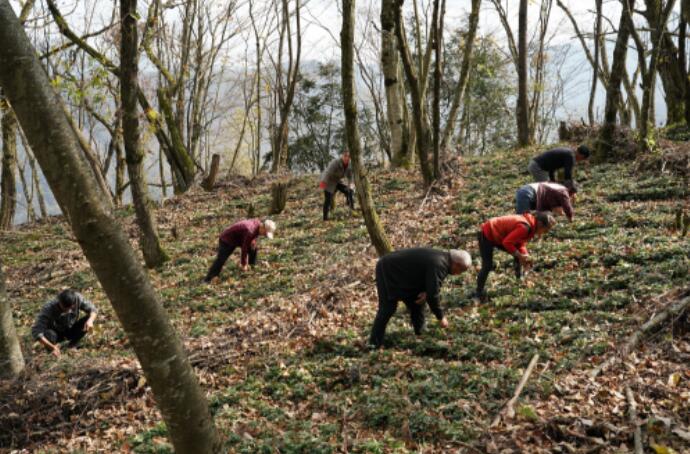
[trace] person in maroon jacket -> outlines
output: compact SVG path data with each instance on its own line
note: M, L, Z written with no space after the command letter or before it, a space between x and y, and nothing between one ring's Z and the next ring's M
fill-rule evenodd
M516 214L522 214L532 211L550 211L556 214L565 215L569 221L572 221L574 215L571 198L573 200L578 189L574 182L568 181L563 184L551 183L546 182L526 184L518 189L515 200L516 204Z
M227 260L236 247L241 247L241 252L240 265L242 270L246 271L249 265L255 266L258 251L257 244L257 240L259 236L265 236L270 239L273 238L276 227L276 223L269 219L262 221L258 219L246 219L237 222L224 230L220 235L217 256L214 262L210 268L204 280L205 282L209 282L214 278L218 276Z

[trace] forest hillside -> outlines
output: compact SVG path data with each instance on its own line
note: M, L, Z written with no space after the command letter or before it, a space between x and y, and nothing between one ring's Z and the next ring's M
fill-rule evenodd
M479 263L475 233L482 220L514 211L514 190L529 181L525 167L535 148L476 157L458 157L446 165L444 179L425 192L416 171L372 170L369 174L378 211L395 248L426 245L469 249L476 265L468 273L447 279L441 298L451 326L443 332L427 310L427 327L420 337L413 336L403 304L388 327L385 350L369 351L365 344L377 306L374 272L376 256L361 217L351 217L340 194L332 221L321 222L321 197L316 176L295 177L290 183L286 210L273 218L279 226L275 240L262 239L258 267L243 274L239 272L237 252L227 263L219 282L207 285L201 281L214 256L219 231L251 211L265 217L271 201L269 176L221 181L211 193L199 190L165 201L157 211L160 237L172 260L148 273L189 353L229 452L611 452L634 447L634 430L629 413L629 397L635 400L644 446L685 451L690 445L690 324L686 313L669 315L670 321L642 336L635 348L591 378L592 369L610 359L647 320L690 297L690 241L676 225L676 212L688 204L687 181L675 172L688 164L658 157L585 166L576 172L582 187L577 196L573 223L560 218L558 226L529 249L537 262L521 287L515 283L508 254L496 252L497 269L488 280L489 304L478 304L470 299ZM116 317L64 219L53 218L0 234L0 244L14 316L28 364L19 380L0 382L0 451L81 452L171 452L166 431L146 382ZM82 345L57 359L31 345L30 327L39 308L65 286L78 289L101 309L96 330ZM536 354L536 363L511 415L491 427ZM135 243L137 236L131 209L117 213Z

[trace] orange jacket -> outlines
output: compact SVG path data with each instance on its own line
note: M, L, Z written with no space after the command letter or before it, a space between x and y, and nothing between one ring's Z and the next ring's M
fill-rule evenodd
M495 245L504 248L508 253L513 254L517 250L523 254L527 255L526 243L533 238L536 232L536 219L532 214L526 213L522 215L510 215L491 218L482 225L482 231L485 237Z

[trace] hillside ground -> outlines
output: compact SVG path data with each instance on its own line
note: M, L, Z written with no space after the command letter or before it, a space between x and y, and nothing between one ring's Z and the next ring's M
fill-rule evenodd
M430 192L423 191L417 171L371 171L378 211L395 247L425 246L467 248L475 258L475 270L447 280L441 298L451 326L443 332L428 311L426 332L415 337L402 304L388 328L386 349L368 351L364 346L377 306L374 276L376 257L361 218L349 216L340 194L333 221L321 222L322 194L313 175L293 179L286 212L274 217L280 227L274 241L261 240L258 268L243 274L238 271L238 252L229 261L216 285L200 283L214 256L220 230L246 214L250 204L263 216L270 205L270 178L222 181L212 193L199 191L166 201L157 213L163 244L173 259L149 275L185 344L231 452L369 452L613 452L632 449L632 432L624 387L628 384L636 397L645 445L687 450L690 443L690 337L685 319L663 328L645 347L591 381L586 373L615 352L616 346L661 308L687 294L690 241L674 229L676 208L688 205L686 181L658 167L631 162L587 166L576 171L583 190L577 195L575 222L561 220L552 232L529 247L537 263L520 286L511 273L511 257L497 251L495 272L489 277L490 304L479 305L470 300L479 264L475 232L483 219L513 212L515 189L529 181L525 168L533 149L451 161L442 184ZM29 365L21 380L0 383L0 451L19 450L42 452L170 452L150 390L113 312L64 220L57 218L0 234L0 244L15 318ZM84 347L56 359L32 345L29 333L34 315L45 302L66 286L77 288L101 308L96 331L87 337ZM517 415L490 429L489 425L514 390L533 354L540 358L517 406ZM137 246L131 208L117 213Z

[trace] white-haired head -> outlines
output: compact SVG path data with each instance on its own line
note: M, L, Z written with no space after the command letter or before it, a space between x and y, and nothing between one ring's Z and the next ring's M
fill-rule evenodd
M267 219L263 222L264 230L265 228L267 238L272 239L274 236L275 231L277 227L275 222L269 219Z
M452 264L451 265L451 274L459 274L465 271L470 268L472 264L472 260L471 256L467 251L463 250L453 249L449 251Z

